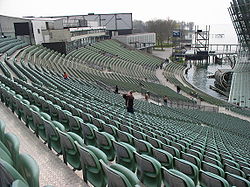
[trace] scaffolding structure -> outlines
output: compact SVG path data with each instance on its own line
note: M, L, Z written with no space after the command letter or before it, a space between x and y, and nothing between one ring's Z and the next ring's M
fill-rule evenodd
M210 27L211 26L206 26L205 30L203 30L199 29L199 26L195 26L195 46L194 44L195 54L196 54L200 52L208 52L209 46Z

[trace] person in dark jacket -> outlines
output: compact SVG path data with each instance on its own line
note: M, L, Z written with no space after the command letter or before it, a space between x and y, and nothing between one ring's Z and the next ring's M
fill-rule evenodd
M134 100L133 93L131 90L128 94L124 94L123 97L125 99L125 103L127 110L127 112L134 113L134 109L133 108Z

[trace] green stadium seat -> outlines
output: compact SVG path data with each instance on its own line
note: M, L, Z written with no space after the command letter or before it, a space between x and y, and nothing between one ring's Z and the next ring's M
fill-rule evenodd
M6 125L4 121L2 120L0 120L0 141L4 142L5 136L5 131Z
M222 168L218 166L208 162L202 161L201 165L201 169L205 171L213 173L222 177L224 177L224 172Z
M198 181L198 177L199 171L198 167L196 166L190 162L182 159L175 158L174 161L174 168L179 171L183 173L189 177L193 180L195 185L197 185Z
M14 166L16 169L17 167L17 165L19 161L19 150L20 144L19 140L16 135L15 135L11 133L6 133L5 136L5 144L9 151L10 151L12 160L13 160Z
M1 181L0 185L11 185L12 182L16 180L20 180L26 184L27 184L28 187L28 182L26 180L15 168L5 161L1 159L0 160L0 171L1 177L0 181Z
M88 123L81 123L83 124L79 124L81 125L82 133L84 141L85 144L88 145L96 146L97 144L96 140L96 136L94 132L96 130L97 132L98 128L92 124Z
M108 179L108 186L113 187L119 186L120 187L139 187L140 185L140 181L132 171L123 166L118 164L114 164L110 166L109 166L101 160L100 161L101 163L104 171Z
M23 176L29 185L30 186L35 187L39 187L39 168L36 162L33 158L26 154L20 154L19 157L19 161L17 166L19 169L18 168L19 173Z
M163 167L162 166L163 180L164 186L169 187L195 187L195 185L191 178L190 178L181 172L177 170L173 169L167 169Z
M112 141L116 140L115 139L113 136L105 132L100 132L96 130L94 130L97 141L97 147L103 151L107 156L108 160L110 161L114 160L115 156L115 153Z
M155 159L154 158L147 155L140 155L136 152L134 152L137 165L137 175L139 179L145 186L156 187L160 187L162 182L161 169L161 164Z
M162 147L162 149L170 153L170 155L171 153L173 157L181 158L180 157L180 153L178 149L170 145L167 145L163 144Z
M153 148L151 144L146 141L140 139L136 139L135 137L134 141L136 150L139 154L143 154L147 155L152 156L152 148Z
M53 148L58 154L62 154L62 150L60 142L60 138L59 133L57 129L58 129L63 132L65 131L65 129L63 125L60 122L56 121L52 121L44 120L44 124L46 136L47 141L49 149L51 149Z
M63 132L58 129L57 129L59 133L60 138L60 142L62 150L63 156L63 160L65 164L69 163L73 168L79 170L81 169L80 156L77 148L74 142L75 141L79 143L80 145L84 145L84 143L82 138L76 134L71 132L66 132L68 133Z
M172 154L171 154L168 152L161 149L154 148L152 149L153 151L153 157L160 162L162 166L168 169L172 169L173 167L173 158Z
M113 141L114 149L115 147L116 157L116 163L120 164L124 166L130 170L134 172L136 168L135 158L134 157L134 152L137 150L134 147L124 142L119 142Z
M105 153L104 153L99 149L95 147L91 146L87 146L81 145L77 142L76 141L77 148L80 154L81 165L82 165L83 178L85 182L89 181L93 186L100 187L105 187L106 185L106 178L100 163L99 160L103 160L104 163L108 163L107 157Z
M81 125L79 124L83 123L83 121L80 117L68 115L69 123L70 131L75 133L80 136L82 136L82 132Z
M222 177L210 172L205 172L207 171L200 170L199 177L200 186L203 187L215 187L213 186L220 187L228 187L230 186L228 182Z
M231 186L244 187L250 187L250 181L249 181L246 179L240 176L227 172L225 172L225 178Z
M201 167L201 162L199 158L191 154L183 152L181 152L181 158L190 162L197 166L200 170Z

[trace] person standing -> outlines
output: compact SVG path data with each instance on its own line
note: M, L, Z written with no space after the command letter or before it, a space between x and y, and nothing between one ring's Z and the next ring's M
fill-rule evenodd
M116 85L114 93L117 94L119 93L118 88L118 86Z
M66 81L68 78L68 74L65 72L64 71L63 77Z
M126 95L124 97L127 110L127 112L134 113L134 107L133 109L134 99L133 92L131 91Z

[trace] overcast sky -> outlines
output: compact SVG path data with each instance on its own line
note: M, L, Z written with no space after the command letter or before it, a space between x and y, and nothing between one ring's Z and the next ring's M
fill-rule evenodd
M64 15L72 15L94 13L98 14L107 13L133 13L133 19L146 21L154 19L165 19L170 18L179 21L184 21L195 22L196 25L201 24L232 24L227 9L230 5L230 0L142 0L126 0L122 1L118 0L70 0L21 0L0 0L0 15L16 16L20 17L25 16L41 16Z

